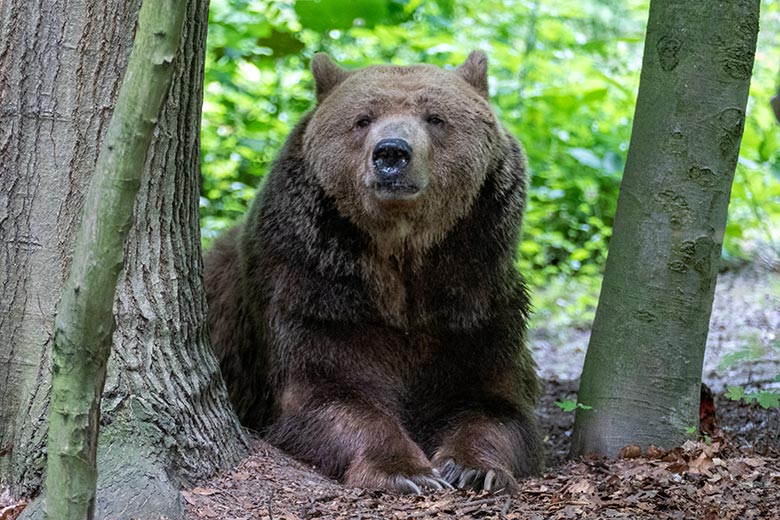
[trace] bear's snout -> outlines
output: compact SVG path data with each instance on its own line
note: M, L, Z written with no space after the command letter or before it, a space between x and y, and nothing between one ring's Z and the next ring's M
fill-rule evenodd
M415 122L392 120L377 126L368 140L368 152L368 171L364 181L375 201L409 201L416 200L426 187L428 180L428 167L426 161L426 136L415 126Z
M379 141L374 148L372 157L373 165L379 181L383 183L393 181L402 174L404 170L412 159L412 147L406 140L397 138L390 138Z

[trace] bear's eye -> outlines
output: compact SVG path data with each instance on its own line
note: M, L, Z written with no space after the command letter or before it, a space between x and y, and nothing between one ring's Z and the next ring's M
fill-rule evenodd
M434 114L431 114L426 116L425 121L429 124L435 126L439 126L444 125L445 121L439 116Z
M369 126L372 122L372 120L370 116L366 115L361 115L357 120L355 124L356 128L365 128Z

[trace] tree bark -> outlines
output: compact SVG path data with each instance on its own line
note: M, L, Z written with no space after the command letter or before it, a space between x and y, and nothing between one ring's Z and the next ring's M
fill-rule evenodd
M10 455L0 456L0 485L10 486L17 497L35 494L42 479L48 400L54 307L68 271L83 194L95 163L129 55L140 1L81 1L6 0L0 13L0 295L0 448L11 448ZM205 301L202 295L198 221L198 138L207 16L206 0L188 0L181 54L174 73L175 88L171 90L146 161L147 175L135 208L135 225L127 245L126 266L117 288L117 325L106 390L98 459L99 470L97 516L125 517L178 516L184 511L175 486L204 476L235 461L246 445L229 403L206 337Z
M172 88L147 157L146 169L155 175L146 175L135 206L135 222L126 245L125 269L118 282L115 306L117 325L102 411L113 422L102 432L98 458L99 475L98 518L116 508L111 497L122 497L122 502L132 504L133 517L142 509L158 513L169 509L175 502L178 511L184 511L178 488L237 462L247 449L247 443L229 400L208 336L206 300L202 280L199 217L200 175L199 135L203 90L203 75L208 13L208 0L189 0L183 31L185 51L177 59ZM151 491L138 494L138 488Z
M0 246L0 446L11 453L0 458L0 484L10 485L16 495L29 495L38 488L43 473L50 372L50 354L55 306L68 271L82 197L97 158L98 148L111 108L129 54L136 11L117 2L93 3L38 0L5 0L0 15Z
M601 294L581 380L579 401L593 410L577 409L572 454L594 453L613 456L625 445L672 447L680 443L690 427L698 427L698 406L703 358L732 181L737 162L758 30L759 0L737 0L727 2L652 0L634 125Z
M777 121L780 123L780 88L777 94L771 98L770 103Z

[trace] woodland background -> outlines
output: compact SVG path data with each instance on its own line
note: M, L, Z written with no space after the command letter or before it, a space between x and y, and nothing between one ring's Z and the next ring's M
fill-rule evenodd
M243 215L290 129L313 104L313 87L308 64L314 52L325 51L347 69L376 63L456 65L473 49L484 49L490 57L490 95L502 122L524 143L533 175L518 263L535 294L536 320L560 319L571 325L589 325L593 317L629 141L639 79L649 1L645 0L585 0L574 2L438 0L291 1L212 0L210 15L203 116L201 226L205 246ZM740 265L759 254L780 255L780 130L768 105L780 82L780 1L762 0L761 26L740 158L733 187L723 253L724 267Z
M116 295L113 346L101 415L97 517L110 518L113 510L143 516L218 518L275 517L280 503L308 516L336 517L360 504L368 517L389 518L388 511L420 510L462 518L475 507L489 507L498 517L521 518L526 506L568 519L619 508L625 518L692 518L775 518L780 510L777 422L780 348L780 130L768 104L780 82L780 0L762 0L760 33L740 159L734 184L720 277L705 360L705 382L712 384L711 368L729 373L714 380L734 384L716 407L730 442L713 435L669 452L648 451L640 460L563 462L568 451L580 366L598 297L634 115L649 2L636 0L528 1L312 0L286 1L212 0L209 14L201 156L196 152L208 0L187 0L182 47L169 96L155 130ZM529 341L546 386L540 409L550 474L529 481L520 500L477 499L467 494L444 494L431 503L339 488L239 429L209 349L201 284L198 209L204 246L242 217L294 123L315 104L309 64L315 52L326 51L348 69L375 63L457 65L475 48L490 55L490 95L501 119L525 144L533 177L518 263L532 289L535 309ZM73 246L83 194L90 179L132 43L139 2L79 2L67 8L45 1L11 0L0 19L0 142L0 235L5 247L0 263L0 518L14 518L40 488L47 456L57 452L46 446L51 378L57 371L57 333L51 324L72 259L84 254ZM756 11L759 0L729 3L700 0L696 7L722 21L734 6ZM641 370L650 363L664 376L673 373L664 355L628 347ZM178 490L236 462L250 450L238 467L183 493ZM700 38L708 18L696 18L696 41L723 43L717 31ZM755 360L769 361L767 378L754 378ZM771 385L761 394L744 395L756 381ZM85 348L89 364L106 365ZM95 415L98 392L89 394ZM660 0L655 5L692 5ZM37 504L24 511L34 519ZM99 329L91 320L82 330Z

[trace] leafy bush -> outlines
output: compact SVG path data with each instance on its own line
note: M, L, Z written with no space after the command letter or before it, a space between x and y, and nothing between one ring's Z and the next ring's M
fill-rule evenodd
M641 63L648 0L584 0L580 2L545 2L529 0L467 2L463 0L307 0L291 1L213 0L211 5L202 136L203 170L202 222L204 241L207 245L218 232L240 218L292 126L313 104L313 88L308 64L315 51L326 51L346 68L384 62L402 64L421 62L453 67L463 61L470 50L483 49L490 55L490 95L502 120L525 144L532 174L529 202L521 248L521 268L538 287L559 274L598 277L604 265L630 132ZM747 243L780 244L780 143L777 126L768 107L779 62L777 45L779 1L764 0L762 32L739 170L736 179L726 242L727 253L738 257L748 254Z

